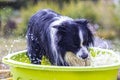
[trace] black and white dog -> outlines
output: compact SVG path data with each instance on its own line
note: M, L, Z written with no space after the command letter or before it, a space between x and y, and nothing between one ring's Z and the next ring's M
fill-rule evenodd
M39 64L41 63L41 59L43 55L47 57L51 63L52 65L65 66L69 66L69 64L65 61L64 57L67 51L71 51L73 53L78 57L83 59L87 58L89 54L88 49L88 48L93 42L93 35L87 26L88 22L86 19L77 19L75 20L69 17L65 16L63 16L49 9L44 9L39 11L31 17L29 23L28 22L27 36L28 52L27 54L31 61L31 63L35 64Z

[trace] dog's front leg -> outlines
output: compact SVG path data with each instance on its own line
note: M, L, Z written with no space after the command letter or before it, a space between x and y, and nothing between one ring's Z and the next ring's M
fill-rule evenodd
M28 53L27 54L29 58L31 63L36 64L41 64L42 57L44 52L44 50L38 42L37 44L37 41L34 40L36 39L32 40L29 35L28 37L28 41L27 39L28 45Z
M41 62L43 54L34 50L35 49L31 49L27 51L29 52L27 54L29 58L31 63L34 64L41 64Z

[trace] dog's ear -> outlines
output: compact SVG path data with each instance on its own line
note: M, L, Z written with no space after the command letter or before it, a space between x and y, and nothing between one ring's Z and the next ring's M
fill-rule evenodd
M88 24L90 22L86 19L75 19L74 21L79 24Z
M58 29L60 26L61 25L56 25L52 27Z
M52 27L55 28L59 30L61 32L66 32L66 27L63 25L56 25Z

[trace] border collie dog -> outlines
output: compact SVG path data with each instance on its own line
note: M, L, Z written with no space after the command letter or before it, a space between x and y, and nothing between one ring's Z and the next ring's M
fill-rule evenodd
M69 17L65 16L63 16L49 9L44 9L39 11L31 17L28 24L27 33L27 46L28 52L27 54L31 62L31 63L36 64L41 64L41 62L42 56L46 56L49 60L52 65L65 66L69 66L69 64L65 61L64 57L66 53L67 52L69 51L73 53L78 57L84 59L86 59L89 55L88 48L92 43L93 45L93 35L91 31L89 30L88 25L88 21L85 19L73 19Z

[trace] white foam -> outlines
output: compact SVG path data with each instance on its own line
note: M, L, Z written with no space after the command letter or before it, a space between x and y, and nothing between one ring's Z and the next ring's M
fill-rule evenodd
M57 45L56 45L56 42L55 43L56 39L58 38L56 37L57 29L56 28L51 28L51 30L50 30L50 36L51 36L51 49L52 49L52 53L53 53L54 58L56 60L56 64L57 64L57 59L58 59ZM55 58L56 58L56 59Z
M106 65L110 65L118 63L120 63L120 55L118 55L118 54L114 52L108 53L107 52L103 54L102 52L98 54L94 57L92 55L91 58L91 66L99 66Z

